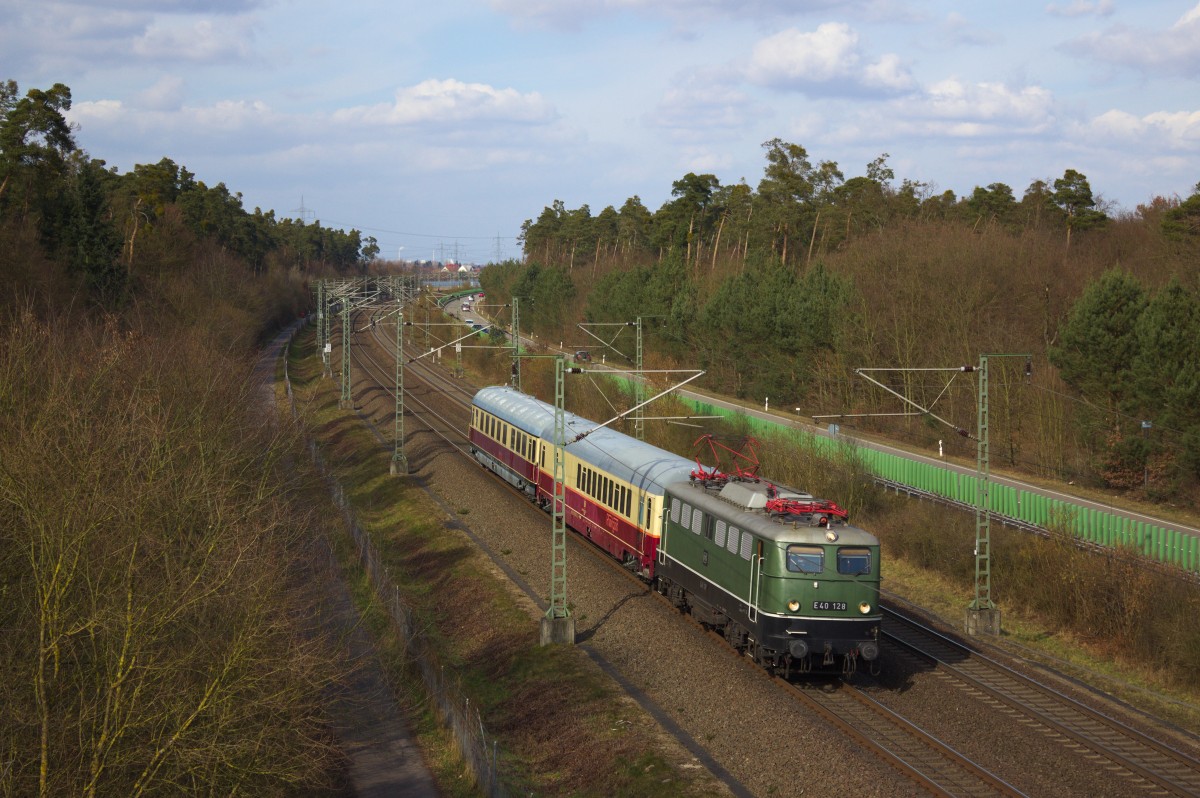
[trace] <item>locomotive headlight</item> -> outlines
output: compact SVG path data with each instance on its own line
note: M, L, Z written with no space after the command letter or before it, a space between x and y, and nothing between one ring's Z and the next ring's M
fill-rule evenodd
M868 614L872 608L870 603L865 601L860 603L859 608L861 614Z
M799 601L793 599L788 602L787 607L789 611L794 612L798 612L800 605Z

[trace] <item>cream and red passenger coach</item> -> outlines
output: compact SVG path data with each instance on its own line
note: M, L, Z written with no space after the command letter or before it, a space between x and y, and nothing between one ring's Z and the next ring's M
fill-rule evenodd
M653 577L656 551L661 535L664 486L689 479L695 463L605 427L596 430L580 441L574 438L597 427L596 422L565 412L566 436L564 479L567 524L648 579ZM471 452L481 464L520 489L541 505L548 505L553 493L553 468L554 406L507 387L488 387L475 395L470 433Z

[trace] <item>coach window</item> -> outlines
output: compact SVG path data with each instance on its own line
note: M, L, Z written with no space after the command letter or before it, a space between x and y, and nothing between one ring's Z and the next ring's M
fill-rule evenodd
M788 546L787 553L787 569L792 572L811 574L820 574L823 570L824 549L819 546L793 545Z
M839 548L837 555L837 569L839 574L857 576L871 573L871 561L869 548Z

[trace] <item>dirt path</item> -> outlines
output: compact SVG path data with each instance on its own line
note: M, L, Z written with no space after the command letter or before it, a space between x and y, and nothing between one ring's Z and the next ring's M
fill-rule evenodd
M350 660L355 666L352 678L331 696L331 713L342 750L346 757L349 794L361 798L436 798L439 793L412 735L408 720L389 688L378 660L373 641L364 627L346 585L333 565L326 579L326 599L320 609L327 627L342 641ZM276 364L287 341L301 321L279 334L264 350L255 371L255 377L271 407L275 406L274 381Z

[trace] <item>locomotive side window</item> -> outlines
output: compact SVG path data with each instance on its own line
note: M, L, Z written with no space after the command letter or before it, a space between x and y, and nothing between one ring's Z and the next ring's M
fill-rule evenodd
M871 561L869 548L840 548L837 553L837 569L839 574L850 575L862 575L871 573Z
M823 572L824 550L821 546L810 546L793 544L787 547L787 567L789 571L808 574L818 574Z

